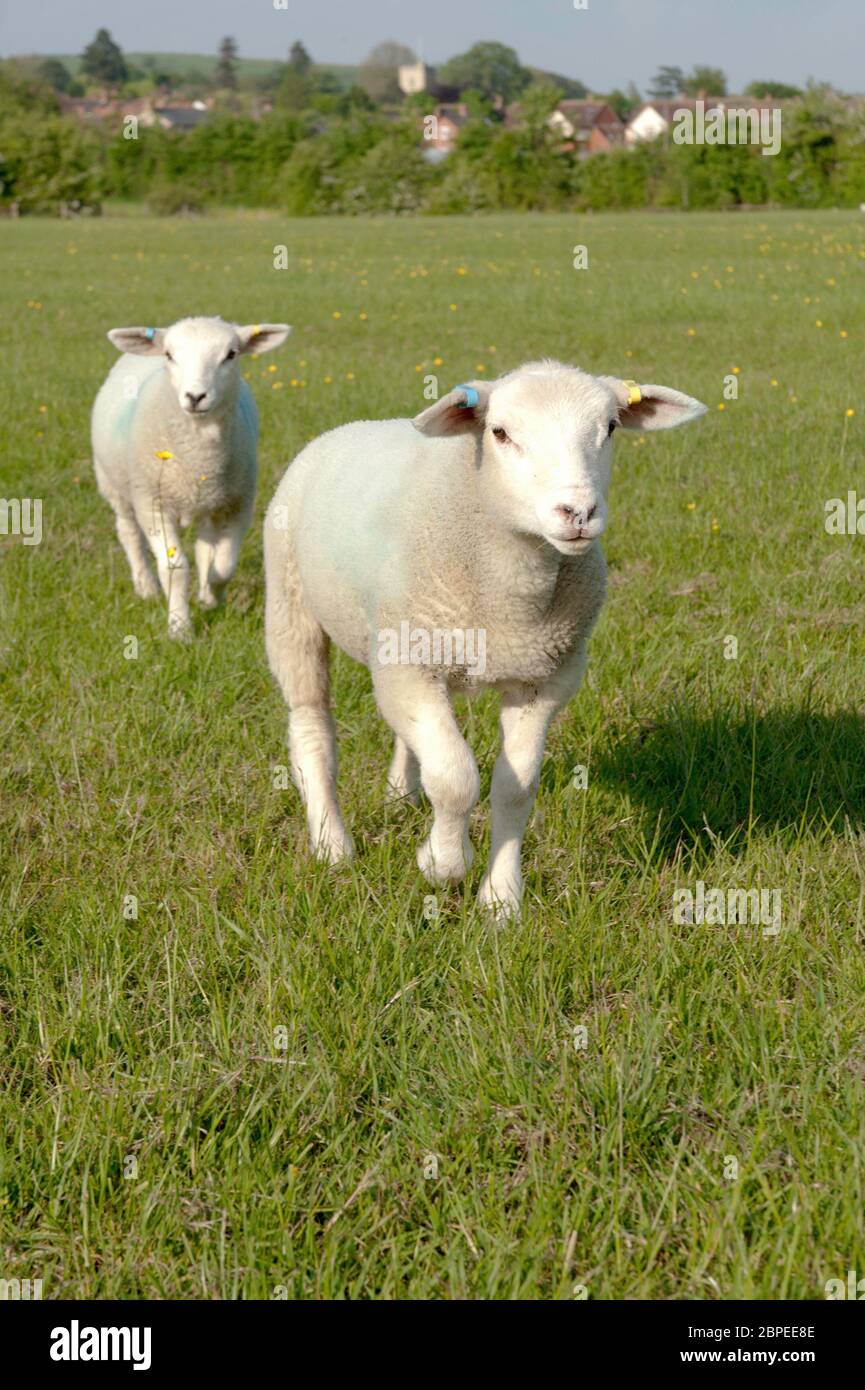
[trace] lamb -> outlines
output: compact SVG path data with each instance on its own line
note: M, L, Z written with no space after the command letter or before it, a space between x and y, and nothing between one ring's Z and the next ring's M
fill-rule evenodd
M501 693L501 751L493 771L491 853L478 901L497 916L518 915L522 893L521 840L536 794L547 727L579 687L586 663L586 646L605 597L605 563L599 540L605 528L614 429L648 431L681 425L705 413L704 404L671 388L600 377L551 360L528 363L493 382L473 381L456 387L414 419L354 422L322 435L301 451L282 479L265 518L266 640L269 663L289 706L289 747L293 776L306 807L312 850L332 863L352 857L353 845L336 800L334 727L329 705L329 648L331 641L370 669L378 707L397 739L388 780L391 797L412 797L421 783L434 811L431 832L416 854L420 869L431 884L459 881L473 863L467 823L479 793L479 770L454 717L450 696L493 687Z
M97 487L115 511L117 535L129 561L136 594L147 599L159 593L149 561L148 547L155 558L159 580L168 602L169 634L187 641L192 631L189 612L189 566L181 546L180 529L196 522L195 554L201 604L205 609L219 604L236 567L240 545L251 519L255 493L258 420L254 399L238 368L240 354L265 351L281 346L291 329L285 324L237 326L209 316L181 319L168 328L118 327L108 333L109 340L124 354L114 366L96 397L92 415L92 444Z

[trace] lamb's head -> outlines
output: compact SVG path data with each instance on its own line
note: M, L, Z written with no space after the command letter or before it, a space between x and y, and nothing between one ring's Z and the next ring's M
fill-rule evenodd
M486 501L509 528L543 538L564 555L578 554L592 544L605 529L612 454L612 436L617 427L640 431L672 428L701 416L707 408L700 402L671 388L630 382L611 377L598 377L553 361L530 363L492 382L474 381L457 387L413 420L422 433L435 436L474 432L478 439L478 465Z
M284 324L262 324L238 326L213 317L191 317L180 320L167 328L132 327L112 329L108 334L110 341L123 353L163 356L168 377L181 409L189 415L206 416L233 400L237 387L239 355L249 352L264 352L282 345L291 328Z

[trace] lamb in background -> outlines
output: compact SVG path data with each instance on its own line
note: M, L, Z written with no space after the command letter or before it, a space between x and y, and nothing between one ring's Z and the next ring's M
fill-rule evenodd
M189 609L189 566L181 546L180 529L196 522L195 554L201 606L212 607L220 602L237 563L240 544L250 522L255 495L258 418L254 399L237 366L241 353L261 352L281 346L291 329L283 323L237 327L218 318L192 316L165 328L112 328L107 337L124 354L114 366L95 399L92 417L94 469L99 490L115 511L118 537L129 561L136 593L147 599L158 593L147 550L156 558L158 577L168 602L170 635L186 640L191 633Z
M432 829L416 858L431 883L460 880L472 863L467 821L480 791L476 762L455 721L450 695L495 686L501 693L501 751L493 773L491 859L480 890L480 903L500 915L518 912L522 893L521 842L537 789L549 721L577 691L586 663L586 645L605 597L605 560L598 540L605 527L614 429L646 431L681 425L705 413L705 405L670 388L595 376L553 361L532 362L495 381L461 384L413 420L361 421L330 431L303 449L280 482L265 519L266 637L269 662L289 706L289 747L294 778L305 803L313 850L331 863L352 856L353 846L336 801L334 728L329 706L329 647L331 640L371 670L377 703L397 739L388 779L393 796L412 796L420 781L434 809ZM435 633L465 636L457 660Z

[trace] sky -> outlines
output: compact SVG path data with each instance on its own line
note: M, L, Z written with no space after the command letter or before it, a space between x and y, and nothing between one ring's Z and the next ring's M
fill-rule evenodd
M390 38L406 43L435 64L481 40L497 40L516 49L523 63L578 78L596 92L626 87L631 79L644 92L659 64L678 65L687 71L697 63L720 67L727 73L730 91L741 90L754 78L771 79L802 85L810 78L829 82L843 92L865 89L865 0L637 0L361 0L141 0L0 0L0 57L29 53L79 53L99 27L106 27L125 51L213 53L224 34L236 37L242 56L284 59L292 42L298 37L317 62L358 63L376 42Z

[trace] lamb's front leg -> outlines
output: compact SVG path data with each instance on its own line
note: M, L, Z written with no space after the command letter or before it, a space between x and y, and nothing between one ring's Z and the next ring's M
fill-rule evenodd
M479 776L473 755L459 731L444 682L431 677L428 671L418 666L382 666L373 662L373 679L380 710L391 727L419 762L421 783L433 807L434 819L429 837L418 850L417 861L424 876L433 884L460 880L471 866L473 856L468 834L469 815L479 796Z
M199 604L205 608L214 608L223 601L226 586L236 570L241 543L249 524L250 516L246 514L226 526L217 527L208 518L199 525L195 545L195 552L199 589Z
M551 720L575 693L585 667L585 649L575 655L568 667L539 687L520 686L509 689L503 696L500 716L502 747L494 768L490 796L492 817L490 859L488 869L479 892L478 904L502 917L519 914L523 888L521 865L522 842L527 822L536 798L546 737Z
M182 548L179 528L175 519L162 511L156 510L153 516L145 520L139 519L156 562L159 580L168 602L169 635L182 640L188 640L192 634L189 607L189 564Z

